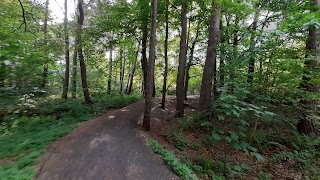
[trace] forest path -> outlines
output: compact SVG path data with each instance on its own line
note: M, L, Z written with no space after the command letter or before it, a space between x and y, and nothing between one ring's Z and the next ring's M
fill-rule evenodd
M144 102L142 101L123 108L107 112L95 119L84 123L78 128L67 135L50 144L45 154L41 156L40 162L37 166L38 171L35 179L44 180L125 180L129 179L140 180L162 180L179 179L147 145L144 139L139 134L139 128L137 125L137 121L142 114L144 109Z

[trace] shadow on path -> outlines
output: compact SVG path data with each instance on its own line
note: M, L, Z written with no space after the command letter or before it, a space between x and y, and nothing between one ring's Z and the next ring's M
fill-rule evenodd
M142 137L139 136L137 122L144 109L144 102L142 101L124 108L110 111L95 119L84 123L78 128L67 135L52 143L48 148L46 153L41 157L40 162L37 167L38 169L36 179L43 180L122 180L130 179L141 180L161 180L179 179L163 162L146 144Z

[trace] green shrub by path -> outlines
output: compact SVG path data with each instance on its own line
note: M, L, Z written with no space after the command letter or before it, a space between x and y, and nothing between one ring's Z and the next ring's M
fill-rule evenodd
M198 180L197 176L193 173L192 169L191 169L185 164L180 163L179 159L175 157L175 155L171 152L167 150L164 150L162 147L156 140L152 139L148 139L148 142L154 151L156 153L162 156L163 156L164 160L177 175L183 179L190 180Z
M109 96L93 97L93 104L89 106L82 104L84 100L76 99L65 100L57 99L47 99L37 103L37 115L32 117L24 116L13 116L9 118L0 127L0 179L15 179L20 180L33 178L35 174L35 168L36 160L45 150L48 144L57 139L65 135L72 130L77 127L77 123L83 121L88 120L96 116L106 110L118 108L126 106L141 99L141 97L136 95L137 96ZM59 118L57 121L57 113L59 113ZM5 124L10 124L10 127Z

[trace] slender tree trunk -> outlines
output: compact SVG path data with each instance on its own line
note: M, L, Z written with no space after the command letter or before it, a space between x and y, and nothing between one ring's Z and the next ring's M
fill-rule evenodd
M214 2L213 1L212 8L212 12L210 21L209 34L209 38L206 57L204 69L201 86L199 104L198 110L200 111L204 111L210 109L211 102L211 98L212 80L214 73L214 69L216 66L216 57L218 40L219 28L220 19L219 18L221 9L220 5Z
M71 88L72 94L72 98L76 98L76 94L77 82L77 55L78 57L77 52L77 46L76 48L77 44L76 46L77 42L77 37L75 43L75 48L73 57L72 70Z
M127 95L130 95L132 92L133 80L137 64L137 60L139 51L139 46L140 46L139 44L138 49L136 52L135 58L136 56L133 66L132 71L130 75L128 86L127 91Z
M113 58L112 60L113 56L112 58L113 54L113 36L111 33L110 49L109 57L108 72L109 70L108 75L107 89L107 93L109 94L111 93L111 89L112 75L112 64Z
M186 76L185 80L184 95L185 95L184 99L187 100L187 95L189 84L190 77L190 73L189 72L192 65L194 65L193 58L194 60L194 52L196 43L197 43L200 30L200 24L199 26L200 22L197 27L196 34L194 41L193 41L190 49L190 53L189 60L187 64L186 71Z
M320 65L320 27L310 27L307 39L306 46L306 59L304 64L306 69L304 73L300 87L308 94L314 94L319 93L319 85L311 82L313 76L314 77L316 76L312 75ZM300 101L300 105L302 110L302 116L297 126L298 131L303 134L306 134L311 136L315 136L320 135L316 127L314 118L315 114L319 112L319 100L315 99L305 99ZM314 7L320 6L320 0L314 0L312 3ZM310 11L314 11L313 9Z
M177 101L176 108L177 112L176 116L179 117L183 117L184 115L184 87L185 71L186 63L187 43L187 15L186 17L187 11L187 2L188 1L184 0L182 1L181 20L181 37L180 44L179 63L178 72L176 84L176 95Z
M72 98L76 98L77 94L77 66L78 50L78 46L79 42L78 37L78 28L76 25L76 30L75 28L76 34L74 48L73 60L72 65L72 71L71 84ZM75 8L75 14L78 14L78 8Z
M254 49L256 44L255 39L255 33L257 29L258 13L255 13L254 18L254 20L252 30L250 41L250 56L249 61L248 72L247 83L252 84L254 79L254 76L253 76L255 69L254 70L255 62L255 56Z
M118 93L123 94L123 89L124 79L125 63L124 53L125 51L124 47L121 46L120 49L120 66L121 64L120 73L120 92Z
M150 40L149 59L149 63L147 67L148 71L147 72L147 76L146 80L147 80L146 84L147 90L146 88L145 104L144 117L143 122L143 126L148 132L151 128L150 122L151 114L152 99L154 76L155 53L156 41L156 31L157 11L157 0L152 0L151 5L152 9L151 22L151 29Z
M78 47L78 54L80 62L81 77L82 85L85 101L88 105L89 104L91 103L91 99L88 87L87 80L86 63L85 65L84 59L82 47L82 41L81 37L82 31L82 27L84 20L83 4L83 0L78 0L78 8L79 12L78 23L78 38L79 42Z
M127 76L128 76L126 83L126 86L124 90L124 94L127 94L128 90L128 88L130 81L129 83L131 74L134 64L134 62L130 63L129 61L128 66L128 72Z
M65 9L64 16L64 25L65 43L65 64L66 62L65 69L65 73L64 84L63 89L62 98L67 99L68 95L69 83L69 64L70 64L69 42L68 24L68 20L67 13L68 8L67 4L68 0L65 0L65 5L64 3Z
M141 55L142 53L141 62L143 77L143 82L142 90L145 97L146 87L147 70L147 52L146 54L147 48L147 43L148 33L148 29L147 22L143 22L142 29L142 48Z
M3 61L1 62L0 63L0 88L5 87L5 81L7 77L7 72L6 68L7 69L6 65Z
M220 88L224 87L225 77L225 47L223 46L225 46L224 44L221 48L221 55L220 60L219 71L220 75L219 77L220 81L219 83L219 87L222 87Z
M222 88L224 87L225 77L225 62L226 58L225 54L226 48L226 44L229 39L228 35L226 33L222 33L222 36L220 38L220 56L219 61L220 59L219 72L219 87ZM225 28L224 28L222 23L220 20L220 31L225 32ZM234 38L232 39L237 40L237 35L235 30ZM217 95L219 96L221 92L217 92L219 93ZM237 21L237 16L236 19ZM228 26L228 23L227 24Z
M43 29L44 35L45 53L45 64L43 66L43 71L42 75L43 77L41 87L44 88L46 87L48 80L47 81L48 73L48 69L49 55L48 38L48 25L49 7L49 0L46 0L45 7L45 12L44 25Z
M229 82L233 82L235 80L236 76L236 70L232 67L237 67L235 63L235 58L239 57L238 56L238 47L239 43L238 32L240 30L237 30L233 32L234 37L233 35L232 47L233 45L232 51L232 55L234 58L230 60L226 59L224 60L226 60L225 64L227 64L227 68L224 69L224 73L227 74L229 74ZM228 87L228 91L232 94L234 90L234 83L229 83ZM235 26L237 27L239 25L238 16L236 16L235 19ZM224 41L224 42L229 43L229 41L230 37L227 36ZM227 29L229 25L229 21L227 24ZM225 65L224 67L226 67ZM226 72L227 71L229 72Z
M165 62L164 73L163 78L164 76L162 92L162 97L161 108L165 109L166 95L167 89L167 85L168 67L168 47L169 29L169 0L166 0L165 20L165 35L164 52L164 56Z

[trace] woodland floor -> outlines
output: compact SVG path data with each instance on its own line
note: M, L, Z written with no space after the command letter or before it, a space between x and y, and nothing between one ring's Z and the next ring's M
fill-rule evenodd
M185 117L181 118L174 117L175 111L175 97L167 97L166 110L162 110L159 106L160 100L156 99L152 111L151 132L142 131L137 124L141 124L144 105L143 101L136 103L124 108L107 112L98 118L84 123L78 128L66 136L51 144L48 148L46 153L41 157L40 162L37 167L38 172L35 179L43 179L47 180L54 179L60 180L65 179L122 179L139 179L155 180L162 179L166 180L173 179L180 179L164 163L159 156L155 155L147 144L142 135L146 135L156 140L165 148L173 152L181 161L194 167L202 166L198 172L195 172L200 179L211 179L208 173L217 166L216 162L223 162L225 157L231 166L231 170L227 173L234 173L233 178L228 177L227 179L266 179L262 176L268 175L269 179L305 179L304 175L295 169L291 161L276 163L272 163L272 154L286 150L286 146L280 147L270 147L258 150L264 157L264 161L256 161L250 155L238 150L234 149L228 145L225 148L222 141L212 145L206 144L206 137L210 136L210 132L202 131L193 131L187 128L182 128L187 124L182 122L190 121L196 113L197 97L195 95L185 102ZM221 123L217 122L213 125L227 131ZM243 168L242 164L249 165L249 169ZM226 157L224 153L227 152Z
M213 144L208 143L208 139L211 135L211 132L207 131L198 131L191 128L192 117L196 114L196 109L198 102L198 98L194 96L185 101L185 117L181 118L172 117L167 117L163 115L174 111L176 102L174 97L169 98L167 101L166 110L161 110L159 105L153 108L151 126L152 127L151 131L146 133L150 137L158 141L166 149L172 151L180 159L182 163L188 164L193 169L198 169L193 167L201 167L198 172L195 172L199 179L212 179L209 172L214 169L216 175L218 171L222 172L220 175L225 177L225 179L244 179L253 180L260 179L291 180L310 179L306 177L294 167L294 162L289 159L283 162L274 163L272 160L272 155L289 149L284 145L279 147L275 146L270 146L264 149L259 149L259 152L263 155L264 159L263 161L255 161L250 154L234 149L229 145L224 146L223 141L217 142ZM213 121L215 127L225 131L236 131L236 129L227 129L223 123L218 121ZM229 175L224 174L223 165L216 162L224 163L225 157L229 165L229 171L225 172ZM243 168L243 164L248 165L249 169ZM225 156L224 152L228 154Z
M45 154L40 157L40 161L37 167L37 174L36 179L50 180L51 179L61 180L66 179L70 180L74 179L78 180L97 179L123 180L128 179L140 179L153 180L161 179L165 180L174 179L179 179L164 163L158 155L157 157L147 145L140 132L137 123L143 112L145 102L141 101L121 109L110 111L95 119L84 123L78 128L50 145Z

